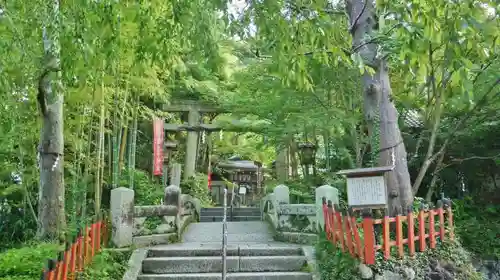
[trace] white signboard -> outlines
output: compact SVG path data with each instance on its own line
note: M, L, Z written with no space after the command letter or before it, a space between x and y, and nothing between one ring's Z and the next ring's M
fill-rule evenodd
M377 176L373 177L355 177L347 178L347 188L348 202L349 206L359 207L360 206L381 206L386 205L387 201L386 188L385 183L384 176Z
M239 190L239 194L241 195L245 195L247 190L245 187L240 187Z

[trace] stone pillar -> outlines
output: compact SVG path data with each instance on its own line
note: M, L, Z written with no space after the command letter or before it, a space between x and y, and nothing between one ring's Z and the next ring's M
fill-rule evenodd
M171 185L165 188L164 197L164 205L180 207L180 204L181 190L179 186Z
M180 187L181 180L182 168L181 164L177 163L173 164L172 163L170 178L170 184L168 185L172 185Z
M275 198L278 204L290 204L290 199L289 188L285 185L278 185L274 190Z
M171 185L165 188L164 197L164 205L169 206L176 206L178 210L178 214L174 217L170 216L164 216L163 219L164 220L166 224L171 224L175 225L177 231L178 231L180 227L179 227L181 208L181 190L179 186Z
M317 188L316 189L315 198L316 210L316 214L317 224L323 228L324 228L324 224L323 203L323 197L325 197L326 201L331 200L333 204L339 204L339 194L338 189L335 188L329 185L324 185Z
M197 157L198 145L198 131L187 131L186 149L185 158L184 175L184 179L188 178L195 175L196 161ZM188 111L188 124L191 126L199 125L200 121L200 116L199 112L195 109Z
M133 228L134 198L134 191L131 189L123 187L112 189L111 194L110 208L112 227L112 241L118 248L130 246L132 245Z

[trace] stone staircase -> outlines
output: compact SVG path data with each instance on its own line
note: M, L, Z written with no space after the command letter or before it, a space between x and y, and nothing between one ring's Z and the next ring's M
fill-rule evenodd
M239 221L243 222L244 221L261 221L261 215L260 208L256 207L238 207L233 209L231 214L231 208L228 208L227 213L228 221L233 221L237 222ZM202 208L200 212L200 222L221 222L223 218L223 207L215 207L213 208Z
M227 280L312 280L312 276L308 271L306 259L300 246L296 245L271 242L267 244L227 244ZM138 276L137 280L168 280L172 279L183 280L211 280L222 279L222 267L221 244L211 243L204 244L177 244L151 247L142 263L142 273Z

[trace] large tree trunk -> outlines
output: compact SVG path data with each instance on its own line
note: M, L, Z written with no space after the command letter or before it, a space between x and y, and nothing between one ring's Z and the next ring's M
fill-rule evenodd
M395 167L394 171L386 173L386 178L389 200L388 210L392 215L401 211L412 204L413 198L410 178L407 165L407 155L398 124L398 113L391 99L391 89L388 68L385 61L377 56L377 45L367 42L374 34L375 28L378 23L375 14L375 8L372 1L362 0L346 0L346 6L350 21L349 29L353 38L353 50L357 51L363 60L364 64L372 68L375 72L372 76L366 71L362 79L364 91L364 102L365 118L369 127L369 136L373 135L379 117L380 141L380 147L372 152L376 153L380 152L379 165L392 165L392 153L394 153L394 161Z
M55 239L60 238L66 225L64 202L65 200L64 177L64 167L63 152L64 148L63 127L63 108L64 98L62 92L62 84L61 80L59 55L60 51L58 31L59 25L59 2L55 0L48 6L51 13L48 18L51 22L45 26L43 30L43 35L45 58L45 68L39 80L38 99L40 105L41 113L43 119L42 124L39 150L40 156L39 166L40 170L39 202L38 217L39 223L37 233L38 239Z

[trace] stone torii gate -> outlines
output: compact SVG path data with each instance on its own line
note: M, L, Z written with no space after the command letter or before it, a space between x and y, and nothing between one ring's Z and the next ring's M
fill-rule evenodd
M202 121L203 114L210 113L220 114L223 113L228 113L228 111L214 106L197 101L184 100L176 102L170 105L164 105L162 111L174 113L187 113L187 123L181 124L177 124L165 123L164 126L166 133L171 132L187 131L187 135L185 159L185 163L183 175L184 179L188 178L195 175L199 136L199 132L211 132L224 130L231 131L260 132L254 127L248 126L248 124L239 120L235 120L228 124L220 124L215 123L209 124L204 124Z

